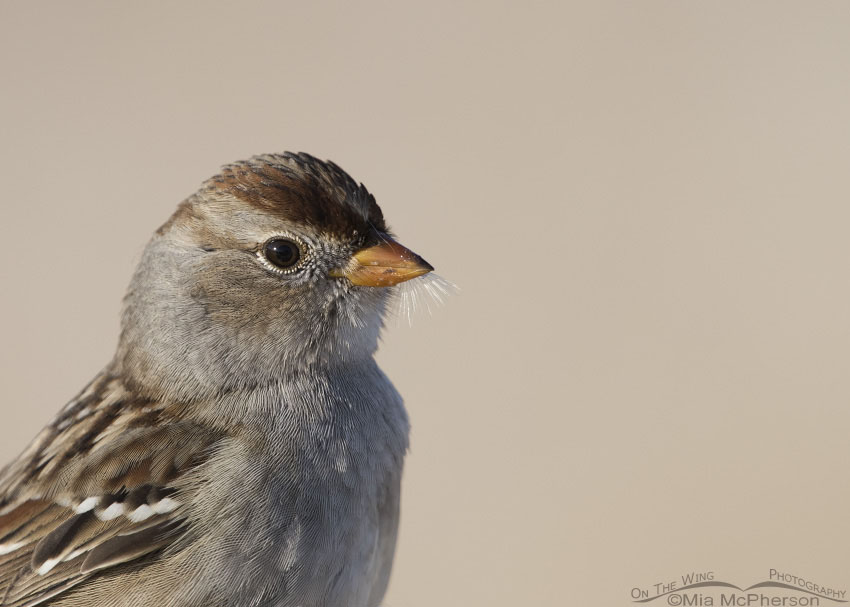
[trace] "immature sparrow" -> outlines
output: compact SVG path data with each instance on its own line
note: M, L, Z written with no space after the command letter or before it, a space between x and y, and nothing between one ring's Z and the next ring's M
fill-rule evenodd
M227 166L184 202L148 243L125 298L120 341L114 359L0 475L0 605L224 607L365 607L379 604L387 586L396 540L402 465L409 427L401 398L373 360L387 300L394 285L433 270L427 262L392 239L374 197L336 165L305 154L263 155Z

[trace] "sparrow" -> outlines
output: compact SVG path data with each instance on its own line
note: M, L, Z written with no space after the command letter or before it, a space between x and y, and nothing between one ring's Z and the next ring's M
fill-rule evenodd
M124 299L119 342L113 359L0 474L0 606L102 607L370 607L380 604L388 583L397 536L400 484L409 426L402 399L373 359L388 303L397 285L430 272L433 267L394 239L373 196L336 165L299 152L258 156L226 166L181 204L147 244Z

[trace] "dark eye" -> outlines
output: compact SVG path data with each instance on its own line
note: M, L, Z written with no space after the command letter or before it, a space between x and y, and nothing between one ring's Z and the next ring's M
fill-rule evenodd
M286 239L273 239L266 243L264 250L266 259L272 264L278 268L283 269L289 269L295 266L301 257L301 252L297 243Z

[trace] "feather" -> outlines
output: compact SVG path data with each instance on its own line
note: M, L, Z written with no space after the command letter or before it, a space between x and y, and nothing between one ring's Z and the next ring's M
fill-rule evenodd
M89 552L82 564L81 573L85 574L134 559L166 546L172 542L180 526L180 521L165 520L154 525L132 533L120 534L100 544Z
M44 575L67 555L72 552L77 543L77 539L84 534L86 527L98 523L93 511L89 511L70 518L42 538L35 547L31 562L32 569L39 575Z
M187 528L181 492L196 490L190 480L193 469L202 464L223 433L176 420L162 425L150 423L170 414L165 406L137 398L115 377L106 377L92 383L30 447L0 475L0 606L25 607L40 605L118 565L144 557L172 544Z

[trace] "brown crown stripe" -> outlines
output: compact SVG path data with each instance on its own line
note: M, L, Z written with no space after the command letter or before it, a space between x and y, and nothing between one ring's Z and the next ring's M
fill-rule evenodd
M364 234L371 228L378 231L386 231L382 213L374 198L362 184L358 184L339 167L305 154L285 154L255 157L250 160L225 166L219 174L207 182L206 189L224 191L265 212L275 214L288 221L319 227L329 232L347 236L355 229Z
M363 185L356 182L344 171L332 162L326 162L304 153L288 153L265 155L224 166L219 173L205 182L199 193L183 202L173 216L157 233L163 233L176 221L196 215L210 194L227 194L264 212L277 216L286 221L315 227L338 237L351 238L354 232L366 236L373 232L386 232L387 228L381 211L374 198Z

